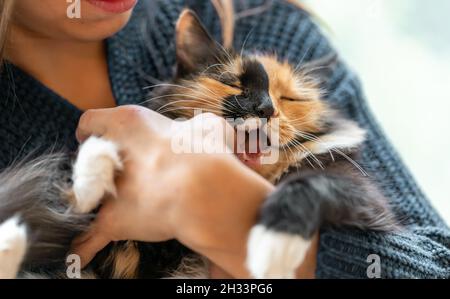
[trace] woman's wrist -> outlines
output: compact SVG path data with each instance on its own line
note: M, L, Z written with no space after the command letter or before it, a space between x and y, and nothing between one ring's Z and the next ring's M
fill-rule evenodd
M190 194L187 200L180 199L178 212L174 213L173 222L176 238L186 246L203 255L235 277L247 277L248 273L245 269L246 245L249 232L251 228L256 222L260 206L269 193L273 191L274 187L264 179L243 165L232 156L221 155L209 158L214 160L202 164L211 169L200 172L205 176L189 178ZM195 211L195 215L188 211Z

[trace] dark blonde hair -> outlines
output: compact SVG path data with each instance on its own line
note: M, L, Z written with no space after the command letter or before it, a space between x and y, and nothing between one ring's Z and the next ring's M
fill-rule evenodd
M223 47L228 48L232 46L234 31L235 22L237 18L239 18L264 12L265 10L269 8L273 1L271 0L266 0L261 6L250 9L236 14L234 9L233 0L211 0L219 16L222 28ZM304 9L303 4L300 3L300 0L284 0L287 2L293 4L299 8Z
M0 0L0 64L2 63L4 56L5 47L7 38L10 21L13 9L14 4L14 0Z
M234 31L235 17L233 1L231 0L211 0L219 16L222 28L222 34L223 44L226 49L232 46Z

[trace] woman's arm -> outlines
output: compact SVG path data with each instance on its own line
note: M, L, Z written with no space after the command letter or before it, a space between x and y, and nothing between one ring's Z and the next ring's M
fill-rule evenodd
M93 229L89 234L80 238L74 250L81 255L84 265L100 250L111 241L121 240L160 241L175 238L191 249L207 257L214 263L235 277L248 277L245 267L246 243L249 230L254 223L261 203L274 187L242 164L231 154L176 154L171 147L170 121L162 116L145 108L133 107L121 107L112 109L89 111L81 118L77 135L80 141L91 135L100 135L119 144L125 161L125 168L117 182L119 198L105 201L100 211ZM206 126L212 124L224 127L230 133L235 133L222 118L209 115L201 119L195 118L185 123L183 128L191 128L194 122L201 122ZM203 138L191 142L204 142Z
M186 246L209 259L213 264L215 269L221 269L234 277L245 278L250 277L245 265L247 240L250 229L254 225L262 202L274 188L270 183L238 161L230 151L222 152L222 144L234 139L234 131L225 120L214 115L204 114L176 126L177 132L195 130L194 134L188 137L188 142L197 143L217 149L213 154L191 154L175 153L172 147L171 139L174 134L171 121L153 111L138 106L123 106L119 108L89 111L82 116L77 133L77 138L82 141L90 135L96 135L114 141L120 146L125 166L117 182L118 192L117 199L110 199L104 202L92 230L86 235L79 238L74 249L81 257L84 265L90 261L95 255L110 242L120 240L161 241L175 238ZM298 273L302 277L313 277L315 263L316 247L312 246L307 258ZM209 134L201 128L218 128L226 132L227 139L222 142L216 138L204 138L203 134Z

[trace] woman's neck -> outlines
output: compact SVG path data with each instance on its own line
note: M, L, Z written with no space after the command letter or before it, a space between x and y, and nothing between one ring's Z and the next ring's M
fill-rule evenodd
M6 54L7 59L34 77L45 85L82 110L96 108L103 108L116 106L109 79L105 45L103 41L84 42L60 40L39 36L32 32L13 24L11 31L12 38L7 45Z

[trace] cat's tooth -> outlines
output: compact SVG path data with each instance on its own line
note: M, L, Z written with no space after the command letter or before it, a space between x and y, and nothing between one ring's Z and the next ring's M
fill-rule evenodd
M244 161L245 161L249 160L249 158L246 152L244 152L242 156Z
M248 133L249 131L258 130L261 126L262 121L258 118L250 118L246 120L245 120L244 124Z

